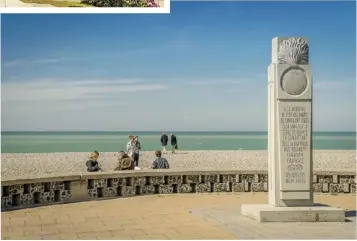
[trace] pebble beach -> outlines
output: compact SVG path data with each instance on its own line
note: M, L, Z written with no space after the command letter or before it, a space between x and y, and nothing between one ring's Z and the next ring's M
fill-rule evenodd
M89 153L77 152L69 153L3 153L1 156L1 170L2 180L6 179L21 178L33 178L45 175L72 173L86 173L86 168L85 163L88 159ZM176 154L169 153L162 155L169 160L171 169L218 169L267 170L268 164L268 154L267 150L257 151L185 151L181 150ZM356 171L356 150L315 150L313 152L314 170L335 171L339 170L348 171ZM99 161L104 171L113 171L117 164L117 152L105 152L100 154ZM141 153L139 166L143 169L150 169L151 164L155 158L154 151L146 151Z

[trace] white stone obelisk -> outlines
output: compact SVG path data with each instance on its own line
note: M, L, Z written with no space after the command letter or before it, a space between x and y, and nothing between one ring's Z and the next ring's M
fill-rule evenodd
M308 61L308 54L309 50L307 40L302 38L274 38L272 44L272 62L268 69L269 74L268 79L268 113L269 177L269 204L278 207L309 206L313 206L312 179L312 82L311 67Z
M312 72L309 63L309 48L307 39L298 37L285 38L275 37L272 42L272 62L268 69L268 175L269 205L242 205L242 214L264 221L344 221L344 210L323 206L314 206L312 181L313 171L312 147Z

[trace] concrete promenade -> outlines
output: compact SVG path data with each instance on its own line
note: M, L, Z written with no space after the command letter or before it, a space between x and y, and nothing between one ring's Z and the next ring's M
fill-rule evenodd
M315 202L343 208L349 210L346 215L347 222L341 223L261 223L239 215L240 204L267 203L267 193L242 193L236 194L226 193L212 194L184 194L144 196L106 200L47 206L6 212L2 212L2 239L356 239L356 199L355 195L315 195Z

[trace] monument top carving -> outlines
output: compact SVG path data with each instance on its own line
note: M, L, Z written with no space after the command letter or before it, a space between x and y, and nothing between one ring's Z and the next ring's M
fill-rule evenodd
M308 42L306 38L299 37L283 38L277 37L273 39L272 48L272 62L280 64L299 65L309 65L309 49Z

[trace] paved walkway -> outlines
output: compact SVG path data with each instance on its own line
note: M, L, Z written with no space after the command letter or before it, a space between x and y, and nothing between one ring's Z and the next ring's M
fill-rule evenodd
M356 218L355 212L348 212L348 222L342 223L261 223L239 215L240 204L247 203L267 203L267 193L246 193L240 194L224 193L222 194L190 194L158 195L127 198L48 206L7 212L2 212L2 239L305 239L352 239L356 237ZM355 196L349 195L330 196L316 195L314 201L337 207L342 207L349 210L356 210Z

